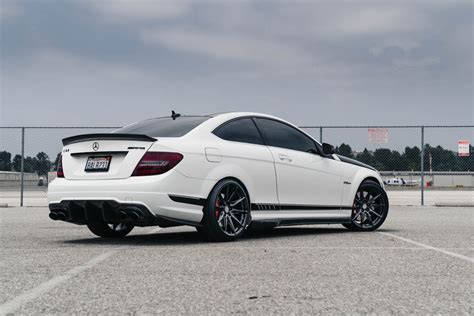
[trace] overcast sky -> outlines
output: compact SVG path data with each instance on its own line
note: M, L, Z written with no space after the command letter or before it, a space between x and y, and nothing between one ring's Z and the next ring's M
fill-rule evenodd
M1 102L0 125L119 125L150 117L167 115L172 108L182 113L195 114L237 110L267 112L304 125L365 124L473 124L473 1L374 1L139 1L86 1L20 1L0 0L1 38Z
M282 116L299 124L434 123L473 123L473 1L467 1L229 1L98 1L19 1L1 0L1 88L2 124L120 124L152 116L167 114L172 108L184 113L202 113L235 110L255 110Z

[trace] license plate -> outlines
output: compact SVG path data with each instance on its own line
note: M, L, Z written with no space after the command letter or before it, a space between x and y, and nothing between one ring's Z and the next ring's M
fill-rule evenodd
M107 172L109 169L112 156L91 156L93 157L88 157L85 168L85 172Z

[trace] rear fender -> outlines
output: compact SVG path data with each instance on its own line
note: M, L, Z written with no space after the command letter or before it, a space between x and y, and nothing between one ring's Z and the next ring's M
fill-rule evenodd
M207 178L213 181L204 181L201 189L201 193L202 197L207 198L212 190L216 183L223 179L228 178L233 178L241 182L246 189L251 201L254 193L255 184L252 177L246 170L239 166L235 164L220 164L215 166L209 173Z

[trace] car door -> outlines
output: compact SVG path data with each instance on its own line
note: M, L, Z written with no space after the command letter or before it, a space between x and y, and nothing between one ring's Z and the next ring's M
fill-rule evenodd
M270 150L265 144L262 137L255 124L250 117L244 117L231 120L218 127L213 134L220 138L219 147L222 152L222 161L221 165L225 166L225 170L229 171L229 176L233 176L239 178L245 185L251 197L251 203L261 205L265 204L278 205L276 181L273 156Z
M337 170L337 161L320 155L315 141L297 129L285 123L271 119L254 117L254 119L273 155L277 180L277 188L278 198L282 209L323 209L327 206L334 207L340 207L343 188L344 178Z

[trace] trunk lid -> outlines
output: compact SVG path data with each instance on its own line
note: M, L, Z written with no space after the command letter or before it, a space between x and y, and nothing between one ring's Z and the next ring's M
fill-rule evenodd
M156 140L156 139L143 135L129 134L112 134L89 134L70 137L63 140L64 147L62 154L62 161L64 173L66 179L75 180L109 179L124 179L130 177L140 160ZM96 160L100 157L104 157L109 163L106 170L100 170L86 171L86 166L88 159L92 160Z

